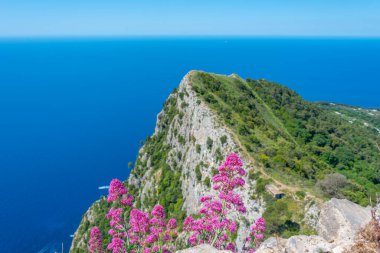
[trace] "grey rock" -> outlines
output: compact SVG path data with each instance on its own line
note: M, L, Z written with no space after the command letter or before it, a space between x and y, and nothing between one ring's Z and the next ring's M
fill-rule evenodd
M175 253L231 253L231 251L223 250L218 250L213 247L210 245L206 244L202 244L194 247L183 250L178 251Z
M261 246L256 252L257 253L303 253L307 252L314 253L327 252L331 252L332 248L331 244L325 241L322 237L316 236L308 236L303 235L299 236L293 236L288 239L276 238L270 238L264 242Z
M331 242L352 241L355 237L358 231L370 222L371 217L369 208L364 208L352 202L345 199L336 199L334 198L329 201L325 203L322 207L317 227L318 234L326 240Z
M360 229L364 227L371 219L369 208L365 208L358 205L345 199L337 199L333 198L323 204L320 208L312 207L312 211L309 211L315 216L319 211L319 217L314 217L317 222L316 226L319 236L293 236L288 239L276 238L270 238L264 242L258 250L257 253L301 253L305 252L316 253L322 252L341 253L352 245L356 236Z

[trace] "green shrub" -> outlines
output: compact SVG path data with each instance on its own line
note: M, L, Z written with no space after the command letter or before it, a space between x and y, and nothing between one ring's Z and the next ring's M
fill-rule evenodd
M207 139L206 145L207 143L207 147L210 151L212 149L213 145L213 141L209 136Z
M227 137L228 136L224 135L220 137L220 141L223 146L227 141Z
M211 181L209 177L206 177L204 181L204 185L208 187L209 189L211 186Z
M302 200L306 197L306 193L303 191L297 191L296 193L297 197L298 197Z
M201 151L201 146L198 144L196 144L196 151L199 155Z
M202 179L201 166L202 165L198 164L195 169L195 170L196 177L198 181L199 183Z

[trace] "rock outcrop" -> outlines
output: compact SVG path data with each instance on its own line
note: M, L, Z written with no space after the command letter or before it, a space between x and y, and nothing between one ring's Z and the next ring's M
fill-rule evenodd
M334 198L327 202L326 202L321 210L317 227L318 234L328 241L331 242L352 241L359 230L365 226L371 220L370 209L362 207L345 199L336 199Z
M296 253L311 252L316 253L323 252L342 253L344 250L349 248L354 242L358 232L367 224L371 221L371 216L370 209L362 207L345 199L336 199L334 198L323 204L320 210L317 225L318 236L293 236L288 239L276 238L270 238L263 243L257 253Z

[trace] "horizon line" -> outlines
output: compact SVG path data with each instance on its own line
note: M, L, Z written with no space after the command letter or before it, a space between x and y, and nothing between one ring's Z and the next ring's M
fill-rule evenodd
M21 35L13 36L0 36L0 40L18 40L53 39L118 39L151 38L155 39L160 38L174 38L179 39L196 38L228 38L232 39L237 38L269 38L284 39L288 38L309 39L380 39L380 35L195 35L184 35L178 34L168 35L164 34L162 35L37 35L25 36Z

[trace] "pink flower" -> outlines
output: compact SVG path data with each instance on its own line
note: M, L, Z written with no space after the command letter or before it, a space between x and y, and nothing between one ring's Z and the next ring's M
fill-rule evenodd
M113 237L111 242L107 247L108 250L112 250L112 253L125 253L126 251L125 247L124 246L124 241L121 239L117 237Z
M255 226L255 229L262 232L265 231L266 225L264 218L260 217L261 218L257 219L254 226Z
M237 226L235 221L231 221L228 225L227 228L229 231L235 233L237 230Z
M154 217L161 218L165 218L165 213L164 209L161 205L157 204L156 204L153 209L151 213L152 216Z
M212 199L212 196L210 195L206 195L208 196L202 196L200 200L201 203L208 201Z
M107 200L107 202L112 202L116 200L120 197L125 194L127 194L127 191L124 185L121 181L117 179L113 179L110 184L109 193Z
M133 209L130 213L130 217L129 224L131 228L130 229L131 232L136 233L147 233L149 230L149 218L148 214L137 209Z
M246 238L246 242L248 243L248 246L244 247L250 252L255 252L256 249L260 246L261 242L264 238L264 232L266 227L265 220L261 217L259 217L251 227L250 236Z
M153 233L149 235L148 235L146 239L145 238L145 243L148 244L152 244L158 241L159 237L158 239L158 234Z
M146 247L143 249L143 253L151 253L151 249L152 248Z
M133 199L134 199L132 195L124 194L122 197L121 201L120 202L122 205L131 206L133 205Z
M173 218L169 220L167 226L169 229L175 229L177 227L177 223L176 219L173 219Z
M194 220L193 217L189 216L187 217L186 217L183 223L183 227L185 228L182 228L186 231L191 231L191 227L193 223Z
M88 248L89 252L94 253L104 253L101 233L98 227L93 227L91 230L90 235L90 239L88 244L89 244Z
M230 242L230 244L229 242L226 246L226 250L231 250L229 251L235 252L236 248L235 250L235 245L234 244Z
M194 234L190 236L189 239L189 243L192 247L193 246L197 245L197 234Z
M112 208L111 208L108 213L106 217L106 218L110 220L110 226L114 228L120 229L122 228L121 221L122 208L116 208L118 209Z
M237 227L236 222L228 218L228 214L233 208L240 213L245 213L246 209L243 201L239 194L236 193L236 189L245 186L245 181L242 177L246 175L245 170L242 168L243 164L240 158L237 154L233 153L228 156L223 164L218 169L219 173L214 176L212 180L214 184L212 188L218 192L217 199L209 195L201 197L200 202L203 204L199 211L201 215L200 219L195 220L190 217L187 217L184 222L184 231L192 232L188 240L190 245L195 245L205 242L211 244L219 249L227 249L233 251L237 250L235 246L229 239L230 235L237 232Z

